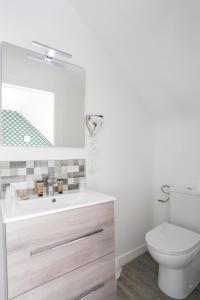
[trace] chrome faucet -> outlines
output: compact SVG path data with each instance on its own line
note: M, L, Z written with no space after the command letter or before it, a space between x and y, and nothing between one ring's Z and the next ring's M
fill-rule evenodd
M55 192L56 186L56 179L54 178L47 178L47 192L48 196L53 196Z

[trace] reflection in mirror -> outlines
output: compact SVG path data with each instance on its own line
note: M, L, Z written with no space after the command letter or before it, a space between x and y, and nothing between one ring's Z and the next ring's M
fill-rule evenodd
M2 142L7 145L14 144L22 145L32 143L30 144L41 146L47 146L54 145L54 93L18 86L3 83L2 86L2 133ZM30 109L29 101L35 105ZM38 113L38 107L40 107L40 113Z
M85 138L84 133L84 70L80 67L61 61L49 64L42 55L7 43L3 43L2 48L2 99L1 103L2 115L1 133L3 145L27 146L43 146L47 147L51 146L66 147L83 147Z

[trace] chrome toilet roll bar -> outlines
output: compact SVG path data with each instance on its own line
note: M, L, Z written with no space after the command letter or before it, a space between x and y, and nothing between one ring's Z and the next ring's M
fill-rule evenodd
M169 190L170 186L168 185L163 185L161 186L161 190L164 194L168 195L170 194ZM158 202L165 203L169 201L170 199L170 197L168 196L166 200L159 199Z

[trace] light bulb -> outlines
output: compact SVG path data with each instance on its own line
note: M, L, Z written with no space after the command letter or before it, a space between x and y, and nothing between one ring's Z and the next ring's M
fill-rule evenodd
M56 52L54 51L56 50L50 49L49 50L47 56L53 58L54 57Z

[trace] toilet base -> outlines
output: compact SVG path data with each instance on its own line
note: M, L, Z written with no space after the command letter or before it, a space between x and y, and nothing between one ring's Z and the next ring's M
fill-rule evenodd
M158 283L159 286L162 291L170 297L177 299L185 299L196 287L199 284L200 280L200 272L198 268L192 263L184 268L185 269L170 269L160 264L159 266Z

